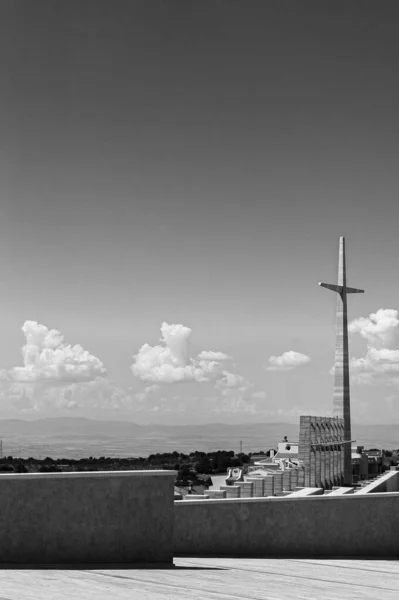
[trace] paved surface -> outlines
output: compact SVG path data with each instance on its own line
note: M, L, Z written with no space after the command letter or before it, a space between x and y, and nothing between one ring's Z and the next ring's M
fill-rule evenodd
M127 599L154 600L245 600L323 600L372 599L397 600L399 596L399 561L365 560L277 559L175 558L175 569L128 568L48 569L15 569L0 568L0 600L123 600Z

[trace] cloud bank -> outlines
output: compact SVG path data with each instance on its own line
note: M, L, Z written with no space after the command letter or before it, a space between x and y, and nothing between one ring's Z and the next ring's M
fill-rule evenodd
M242 376L226 369L226 362L233 359L223 352L209 350L200 352L194 357L190 356L190 329L182 325L162 324L160 345L152 346L145 344L136 355L131 369L138 379L146 384L141 390L126 390L109 380L105 366L101 360L78 344L73 345L66 343L61 332L34 321L26 321L22 328L26 343L21 347L22 364L0 372L0 405L3 409L36 415L45 414L54 416L58 413L82 411L87 416L95 415L97 411L123 411L136 417L146 418L167 416L171 419L179 413L189 416L216 413L252 415L262 408L266 397L264 392L253 392L253 385ZM167 385L184 381L194 383L191 388L179 388L185 390L184 394L176 395L174 387ZM204 382L213 387L213 396L209 398ZM201 383L201 395L196 395L195 386Z

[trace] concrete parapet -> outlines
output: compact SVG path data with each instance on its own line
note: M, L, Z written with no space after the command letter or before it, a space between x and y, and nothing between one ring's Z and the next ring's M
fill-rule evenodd
M399 510L399 493L376 493L372 494L348 494L343 496L323 495L300 497L290 495L286 497L214 500L175 503L175 555L248 557L252 556L319 557L342 557L397 558L399 554L399 520L394 518L381 518L381 515L396 515ZM289 524L288 530L283 524Z
M1 540L0 549L0 563L33 564L102 564L144 562L173 563L174 489L175 471L155 471L127 471L9 474L0 474L0 494L1 500L0 523Z

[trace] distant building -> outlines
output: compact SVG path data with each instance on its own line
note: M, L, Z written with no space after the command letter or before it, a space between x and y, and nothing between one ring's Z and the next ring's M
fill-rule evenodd
M357 483L358 481L375 477L383 471L384 461L383 462L384 456L383 451L378 449L364 450L364 446L352 446L351 451L352 462L353 482Z
M297 442L290 443L286 436L283 441L278 443L278 448L276 453L271 449L269 457L264 457L264 455L253 455L251 458L251 463L248 467L248 472L251 476L258 475L262 475L263 472L274 472L280 470L284 470L287 468L292 468L298 466L299 462L299 448Z

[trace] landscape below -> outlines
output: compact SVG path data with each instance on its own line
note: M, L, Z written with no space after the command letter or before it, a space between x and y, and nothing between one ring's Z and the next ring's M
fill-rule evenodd
M29 421L13 419L0 420L0 439L3 443L3 456L44 459L48 456L54 458L80 459L86 457L144 457L154 453L176 452L188 454L194 450L205 452L213 452L219 450L229 450L240 451L240 441L244 454L274 448L285 435L291 440L298 440L299 424L281 423L256 423L224 424L218 423L199 425L169 426L157 425L140 426L134 423L119 421L99 421L82 418L61 417ZM353 423L353 440L367 448L399 449L399 425L364 425Z

